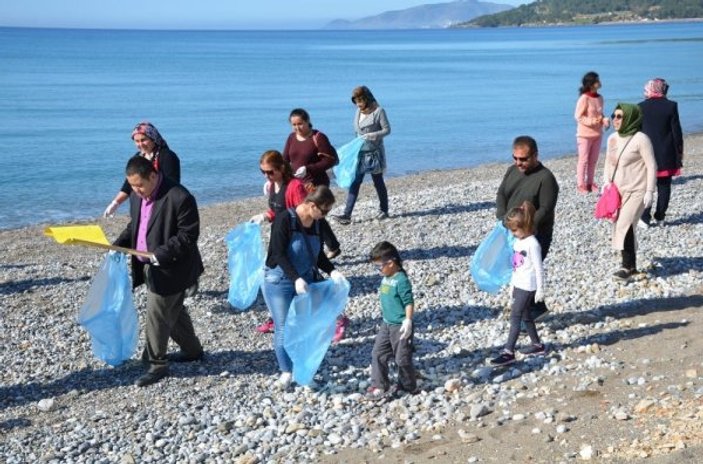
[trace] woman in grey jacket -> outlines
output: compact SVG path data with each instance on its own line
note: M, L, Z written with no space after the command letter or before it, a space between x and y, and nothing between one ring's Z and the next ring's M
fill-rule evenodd
M351 224L351 215L358 196L363 179L366 173L370 173L379 199L379 211L375 217L380 220L388 218L388 197L383 175L386 168L386 160L383 139L391 130L385 111L380 106L369 89L365 85L353 89L351 100L358 107L353 121L355 132L366 140L360 151L356 176L349 189L344 213L333 217L341 224L346 225Z

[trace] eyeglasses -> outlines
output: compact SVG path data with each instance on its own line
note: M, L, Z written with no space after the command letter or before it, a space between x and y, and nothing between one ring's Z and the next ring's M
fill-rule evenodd
M384 267L392 262L392 260L388 260L380 263L374 263L374 265L379 271L383 269Z
M531 159L533 155L529 155L525 157L518 157L514 155L513 154L513 159L517 162L522 162L522 163L526 162L530 159Z
M613 113L612 115L611 113L611 119L615 120L618 119L623 119L623 114L617 114Z
M266 176L271 176L276 172L273 170L266 170L260 169L261 173Z
M324 208L317 205L315 205L317 209L321 212L323 216L328 214L331 210L333 208Z

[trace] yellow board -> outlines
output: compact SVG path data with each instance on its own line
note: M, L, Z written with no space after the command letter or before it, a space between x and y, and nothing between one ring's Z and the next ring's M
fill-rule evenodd
M59 226L49 227L44 230L45 236L53 237L59 244L81 244L88 245L91 243L98 245L110 245L102 229L99 225L84 225L82 226Z

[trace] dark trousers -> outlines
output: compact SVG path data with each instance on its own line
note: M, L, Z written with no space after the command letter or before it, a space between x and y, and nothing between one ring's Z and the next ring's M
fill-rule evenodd
M340 248L340 244L329 223L324 217L320 222L320 235L323 242L326 246L329 251L335 251Z
M351 217L365 174L357 172L356 176L349 188L348 195L347 194L344 216ZM379 206L381 211L388 214L388 195L382 172L378 174L371 174L372 179L379 199Z
M658 221L664 221L669 204L671 193L672 177L659 177L657 180L657 198L656 207L654 215L654 219ZM649 208L645 208L642 215L642 219L645 223L649 224L651 220L651 205Z
M178 344L185 355L194 358L200 355L203 349L199 339L195 334L191 319L183 303L185 295L185 291L166 296L159 295L148 290L147 294L145 331L146 341L145 351L143 357L150 365L150 370L167 369L168 365L166 357L168 341L170 337Z
M403 390L411 392L416 391L416 374L412 363L413 341L413 333L404 339L400 339L400 331L401 325L389 324L382 322L375 339L372 354L372 370L371 374L372 386L387 391L390 385L389 378L389 361L394 359L398 369L398 384Z
M622 267L631 271L636 270L636 257L635 244L634 227L630 226L624 240L623 249L621 253L622 257Z
M505 346L505 350L513 353L518 339L522 322L533 344L541 344L540 339L537 333L536 326L531 315L530 309L534 300L535 291L529 291L517 288L513 288L513 301L511 311L511 319L510 330L507 342Z

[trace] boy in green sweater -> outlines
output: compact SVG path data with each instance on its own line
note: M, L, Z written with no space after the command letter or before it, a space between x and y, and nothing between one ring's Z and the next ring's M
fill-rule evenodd
M384 276L379 291L383 320L375 339L372 354L372 369L371 376L372 384L368 392L369 398L380 398L387 392L395 394L398 390L416 394L417 388L415 371L412 363L413 341L413 324L414 302L411 283L402 267L402 261L398 251L390 242L379 242L373 249L370 258L379 271ZM390 388L388 363L393 358L398 368L398 385Z

